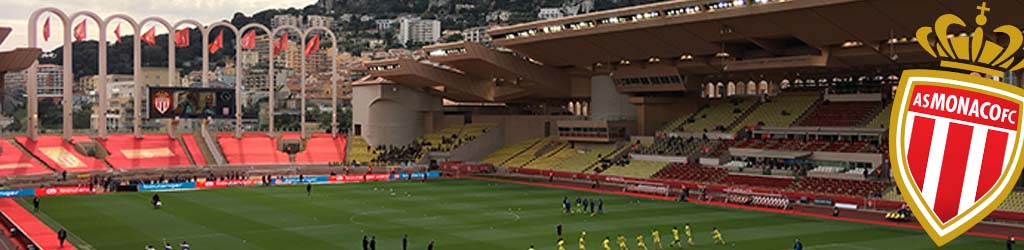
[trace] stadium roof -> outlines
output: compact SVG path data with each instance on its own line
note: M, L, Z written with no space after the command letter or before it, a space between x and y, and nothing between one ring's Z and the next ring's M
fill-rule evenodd
M495 28L488 31L498 49L467 42L433 45L425 48L429 61L443 67L435 72L452 72L459 77L434 83L462 91L477 100L499 100L525 96L542 97L569 97L567 77L585 76L659 64L678 69L678 74L697 77L732 74L784 75L804 71L870 71L876 68L899 68L936 65L936 60L922 50L914 37L918 28L934 24L937 17L949 13L957 14L973 28L978 11L976 1L904 0L763 0L741 1L677 0ZM1024 20L1014 17L1024 11L1024 0L991 2L986 36L991 40L1005 43L1007 39L992 32L993 28L1006 24L1023 27ZM371 72L406 85L408 75L421 73L396 69L391 73ZM950 30L951 34L966 35L965 30L954 26ZM495 91L503 87L509 91Z
M16 48L16 50L0 52L0 75L7 72L23 70L29 67L41 53L41 50L37 48ZM0 44L4 41L10 33L12 29L9 27L0 27Z

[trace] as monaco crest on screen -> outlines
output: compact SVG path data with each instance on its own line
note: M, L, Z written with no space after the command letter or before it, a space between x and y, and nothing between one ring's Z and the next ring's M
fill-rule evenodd
M155 110L161 114L165 114L172 106L172 98L170 92L164 91L160 91L153 94L153 98L152 100Z
M904 70L894 101L890 124L890 154L894 179L917 219L936 245L942 246L969 230L996 209L1011 191L1021 174L1021 111L1024 106L1024 89L983 76L1003 76L1005 72L1024 68L1024 58L1015 58L1014 54L1019 51L1024 40L1020 29L1007 25L996 28L995 33L1012 38L1006 45L986 40L983 27L987 22L986 12L991 11L985 2L977 8L981 14L974 18L976 25L971 36L952 37L947 35L950 29L971 31L960 17L950 14L940 16L933 27L921 27L917 33L917 40L924 50L940 60L940 66L951 70Z

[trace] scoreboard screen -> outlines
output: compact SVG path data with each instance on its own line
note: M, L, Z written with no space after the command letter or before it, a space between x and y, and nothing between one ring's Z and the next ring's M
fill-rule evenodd
M149 102L148 109L149 118L173 118L178 117L182 119L204 119L208 118L219 119L231 119L235 118L235 104L236 98L234 89L222 88L201 88L179 87L148 87Z

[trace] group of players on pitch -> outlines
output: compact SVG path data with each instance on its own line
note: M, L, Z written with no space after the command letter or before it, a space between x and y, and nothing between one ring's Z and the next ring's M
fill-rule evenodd
M563 197L562 206L564 213L569 214L588 214L588 207L590 216L595 216L598 214L603 213L603 205L604 203L602 199L594 200L595 199L583 198L577 197L575 201L575 206L572 206L569 201L567 196Z
M684 247L677 227L672 227L673 240L668 247L677 248L682 248ZM721 233L717 228L713 228L711 235L714 245L728 245ZM652 245L660 249L664 248L661 239L660 232L656 229L652 229L651 236L653 241ZM557 250L565 250L565 243L562 234L562 224L556 225L556 232L558 237L557 246ZM687 239L687 244L693 247L694 243L692 229L689 223L684 224L684 232ZM636 235L636 250L648 250L643 234ZM628 250L629 248L625 235L619 234L616 239L618 244L619 250ZM584 230L579 238L579 250L586 250L586 233ZM611 239L607 235L602 244L604 250L612 250ZM535 250L534 246L530 246L529 250Z

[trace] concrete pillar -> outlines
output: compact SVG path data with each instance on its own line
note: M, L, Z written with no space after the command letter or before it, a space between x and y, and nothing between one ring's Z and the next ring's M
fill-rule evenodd
M615 87L613 79L607 75L599 75L591 77L591 86L590 117L593 120L636 120L636 108L629 102L629 95L618 92Z
M353 126L361 126L361 135L371 145L402 145L407 144L423 134L428 128L427 123L436 125L440 122L441 98L418 90L395 84L369 84L353 86L352 105Z

